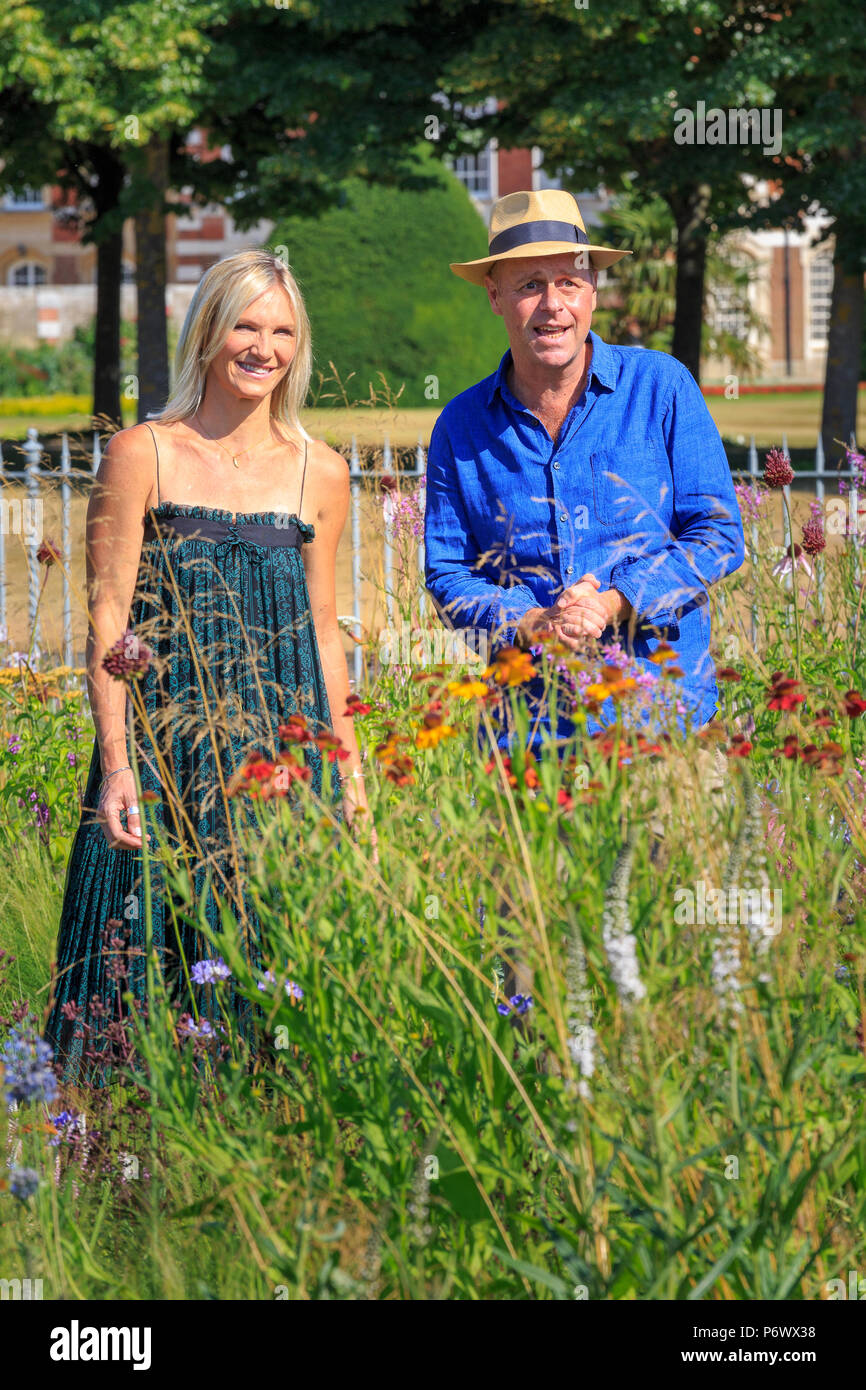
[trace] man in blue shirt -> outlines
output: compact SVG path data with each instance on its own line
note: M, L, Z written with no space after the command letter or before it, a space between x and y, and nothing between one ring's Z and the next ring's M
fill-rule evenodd
M741 519L724 447L697 385L686 367L662 352L606 344L591 330L598 271L626 253L590 244L575 198L559 189L506 195L493 206L487 257L450 266L456 274L486 289L492 310L503 317L510 346L494 374L450 401L435 423L428 455L425 522L426 584L439 614L449 627L484 629L492 656L505 646L529 647L546 628L571 650L584 653L589 638L604 646L618 637L636 664L658 677L660 666L649 660L662 640L674 646L680 675L675 678L678 718L699 727L714 716L718 692L710 653L709 586L741 565L745 553ZM529 746L538 752L546 736L566 740L575 730L566 710L536 718ZM585 725L590 733L617 720L616 706L609 696ZM532 705L543 697L543 679L538 675L522 689ZM507 749L513 736L506 720L497 742Z

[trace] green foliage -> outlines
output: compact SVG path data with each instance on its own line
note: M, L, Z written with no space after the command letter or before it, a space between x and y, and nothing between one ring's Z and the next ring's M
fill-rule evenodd
M485 252L485 232L477 213L458 181L427 158L425 170L436 177L436 188L426 192L406 191L350 180L345 184L342 204L313 219L291 218L278 224L271 241L288 246L289 260L303 290L311 318L316 368L327 380L332 362L352 401L367 398L371 387L381 390L381 373L402 407L444 402L493 371L508 344L499 318L492 314L484 291L466 284L451 273L448 262L471 259ZM326 405L331 387L322 382L316 400Z
M637 319L644 347L671 352L676 304L676 267L677 231L674 218L664 198L645 193L630 179L623 179L623 190L600 218L604 243L633 251L609 270L609 288L602 294L602 303L594 315L594 325L606 341L630 344L629 319ZM708 238L705 287L705 314L702 330L702 356L724 359L741 378L753 375L759 363L746 338L753 328L767 328L749 303L748 288L756 272L739 252L731 236L714 233ZM726 305L744 314L746 336L716 330L706 316L706 305L723 298Z

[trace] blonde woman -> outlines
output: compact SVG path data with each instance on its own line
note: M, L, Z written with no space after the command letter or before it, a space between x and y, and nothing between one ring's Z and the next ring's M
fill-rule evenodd
M350 499L348 467L340 454L309 437L298 420L311 372L310 326L302 297L289 268L265 249L231 255L208 270L196 290L178 342L175 391L158 416L114 435L103 458L86 517L90 614L86 669L96 737L82 817L71 851L59 932L55 995L47 1030L67 1079L102 1079L124 1046L117 1022L125 989L145 1003L142 823L130 759L133 739L143 787L168 841L185 846L198 894L212 880L206 916L216 926L220 899L232 909L254 960L258 944L237 837L237 816L249 802L231 794L246 756L254 752L276 760L288 736L304 744L293 748L314 792L332 800L334 815L349 822L366 800L351 712L347 668L336 613L334 562ZM162 971L188 1009L190 973L206 1018L212 966L197 964L212 955L202 937L179 920L156 864L152 902L153 938ZM334 761L327 731L333 731L349 755ZM134 677L135 701L116 674ZM246 1008L228 985L230 1000L241 1016Z

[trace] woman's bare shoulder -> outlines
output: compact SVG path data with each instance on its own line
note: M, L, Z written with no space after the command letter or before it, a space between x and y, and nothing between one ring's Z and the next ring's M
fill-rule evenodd
M317 475L325 482L338 482L348 475L349 465L345 457L338 451L327 444L323 439L311 439L309 446L309 462L315 467Z

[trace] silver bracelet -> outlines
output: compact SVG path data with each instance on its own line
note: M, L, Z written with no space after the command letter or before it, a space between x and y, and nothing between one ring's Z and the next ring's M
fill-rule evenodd
M126 765L127 766L116 769L102 779L100 786L104 786L110 778L120 772L128 770L132 770L130 766Z

